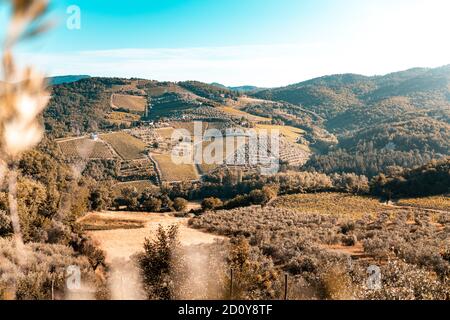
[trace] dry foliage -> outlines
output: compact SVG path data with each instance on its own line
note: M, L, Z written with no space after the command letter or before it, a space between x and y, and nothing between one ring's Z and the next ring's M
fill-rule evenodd
M385 210L379 207L376 215L372 214L376 211L371 199L355 198L359 207L363 209L363 202L367 201L367 212L340 211L340 204L333 206L336 201L336 195L332 199L325 194L321 201L319 194L315 198L316 202L309 201L305 207L298 206L294 209L268 207L264 208L254 207L225 211L209 212L190 221L191 226L229 237L246 237L252 245L274 261L276 267L290 273L295 279L304 284L291 294L291 298L352 299L444 299L449 288L450 264L449 260L450 236L450 221L445 214L433 214L419 210ZM382 271L382 290L376 291L366 289L367 267L372 264L380 266ZM393 265L406 273L403 277L398 276L399 271L392 270ZM347 208L354 204L355 199L351 198L353 202L344 202Z

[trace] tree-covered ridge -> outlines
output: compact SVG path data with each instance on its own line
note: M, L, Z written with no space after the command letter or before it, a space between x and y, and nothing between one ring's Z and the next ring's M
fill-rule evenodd
M110 108L107 91L111 86L120 80L109 79L91 78L69 83L52 86L51 100L44 114L45 124L47 132L56 137L62 137L68 134L72 134L83 133L97 130L106 124L105 117Z
M226 98L234 98L240 95L239 94L229 89L196 81L186 81L184 82L179 82L178 85L192 92L201 97L215 101L221 102Z
M418 197L432 195L450 194L450 157L447 158L440 161L433 161L421 167L413 169L405 169L393 170L393 172L387 175L381 174L374 179L371 184L371 192L376 195L392 197Z
M407 152L413 150L417 150L424 153L431 151L445 155L450 154L450 124L424 117L393 123L385 122L379 125L360 130L348 137L342 137L338 146L349 151L356 151L360 145L365 143L371 146L371 151L384 149L402 151Z
M312 139L321 142L314 145L316 152L307 165L308 168L327 173L336 172L353 172L370 176L385 171L392 165L408 167L422 165L431 160L449 155L450 127L450 65L434 69L417 68L381 76L369 77L351 74L335 75L318 78L281 88L263 90L253 94L257 98L273 100L283 106L272 109L272 113L276 119L304 129L308 132L316 132L320 129L336 136L337 144L329 140ZM305 116L298 110L308 110L322 119L312 122L312 130L305 129L305 123L311 123L310 116ZM263 108L253 108L260 115ZM311 134L304 137L311 139ZM269 108L263 110L270 113Z
M297 105L301 105L309 109L314 110L330 119L333 115L346 107L362 105L368 106L379 101L394 97L409 97L414 105L419 108L443 107L450 102L449 86L450 82L450 65L441 68L431 69L415 69L389 74L384 76L368 77L350 74L327 76L280 88L267 89L253 94L259 98L287 102Z

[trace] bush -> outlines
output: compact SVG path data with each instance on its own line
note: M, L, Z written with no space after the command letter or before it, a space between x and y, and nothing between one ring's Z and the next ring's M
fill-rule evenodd
M234 209L236 208L249 206L251 204L250 199L251 198L247 195L239 195L234 198L226 202L226 204L224 205L226 209Z
M151 197L149 198L143 202L142 207L142 208L144 211L155 212L160 212L162 207L162 202L160 199L153 197Z
M354 235L343 236L342 241L343 245L348 246L355 246L357 242L357 237Z
M268 202L269 200L266 194L261 190L254 190L250 192L250 197L252 204L257 205L262 205Z
M27 255L22 264L18 264L14 242L10 240L0 239L0 285L0 300L4 298L23 300L48 300L52 298L52 282L53 284L55 299L64 299L67 292L65 280L67 267L71 265L79 266L81 273L82 286L92 287L98 289L105 284L100 279L96 277L94 270L86 258L76 253L69 247L60 245L40 244L25 244L25 248Z
M5 236L11 233L12 233L12 229L11 220L8 214L4 211L0 211L0 237Z
M175 211L180 212L185 211L187 209L188 201L182 198L177 198L173 200L173 205L172 205Z
M217 198L211 197L203 200L201 205L203 210L205 211L212 210L219 208L223 206L223 202L219 199Z

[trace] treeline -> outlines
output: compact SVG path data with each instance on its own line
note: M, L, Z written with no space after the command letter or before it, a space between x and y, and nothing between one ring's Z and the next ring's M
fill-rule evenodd
M397 171L387 175L381 174L374 178L371 182L370 189L372 194L389 198L414 197L428 196L433 195L450 194L450 157L439 161L433 161L426 165L415 169L398 168Z
M147 188L140 192L135 187L128 187L121 189L120 194L115 196L114 199L110 199L110 206L117 210L124 209L131 211L158 212L182 212L186 210L188 203L186 199L179 197L170 198L166 190L161 190L158 188Z
M364 144L368 145L367 152L373 152L378 150L389 149L406 152L413 150L417 150L422 153L450 154L450 125L446 123L428 118L420 118L412 120L396 123L387 123L374 127L359 131L349 137L341 137L339 143L338 147L350 151L357 150L360 145Z
M366 177L353 174L334 174L329 176L324 174L312 172L297 172L291 171L270 176L265 176L254 174L242 176L240 173L232 170L224 170L217 173L205 176L203 183L195 183L185 182L171 185L163 186L162 189L170 198L181 197L192 200L201 200L207 198L214 197L222 199L232 199L240 195L250 195L253 190L262 190L266 187L272 188L279 195L300 193L333 191L359 193L367 193L369 189L368 186L368 181Z

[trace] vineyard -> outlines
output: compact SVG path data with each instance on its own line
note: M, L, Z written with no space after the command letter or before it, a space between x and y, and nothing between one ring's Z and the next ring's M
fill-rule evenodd
M101 135L101 138L111 145L114 150L125 160L130 160L139 159L143 158L146 150L147 146L144 142L124 132L115 132Z
M146 180L157 182L157 175L156 170L153 163L150 159L140 159L138 160L129 160L121 162L120 167L118 179L123 182L127 181Z
M256 127L259 130L267 130L268 134L269 134L274 131L279 131L280 135L284 137L293 143L296 143L301 136L305 133L303 130L289 126L273 125L257 124Z
M124 124L129 126L130 125L134 122L138 121L140 120L140 116L135 114L125 112L121 112L115 111L108 114L107 119L110 123L116 124L119 125Z
M300 166L305 164L308 160L311 155L309 148L303 145L296 143L289 142L286 138L280 138L280 144L279 148L280 156L279 155L280 161L288 164L292 166Z
M270 118L266 118L258 116L252 115L244 111L227 106L217 108L221 111L234 117L243 118L251 122L270 122L271 120Z
M111 159L115 158L114 154L110 149L104 142L100 141L95 141L89 138L82 138L68 139L57 141L58 144L62 152L66 157L70 159L74 158L91 159Z
M169 154L153 154L152 157L156 162L159 168L162 181L168 182L187 181L192 181L200 179L194 165L192 164L175 164L172 160L172 156Z

